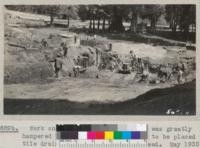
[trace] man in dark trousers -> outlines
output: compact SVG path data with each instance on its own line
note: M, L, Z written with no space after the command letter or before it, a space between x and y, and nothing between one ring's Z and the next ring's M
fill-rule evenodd
M55 56L57 57L49 62L54 62L54 65L55 75L57 79L59 76L59 74L62 69L63 62L61 58L62 57L60 53L59 53Z
M130 54L130 56L132 69L136 68L134 67L135 65L136 60L136 56L131 49Z
M68 52L68 45L67 47L66 43L62 42L64 43L61 43L61 47L62 47L64 53L63 54L64 57L66 57Z

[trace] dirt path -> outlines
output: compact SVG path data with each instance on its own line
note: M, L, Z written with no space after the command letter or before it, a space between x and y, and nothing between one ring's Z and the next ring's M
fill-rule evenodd
M151 57L153 59L159 59L157 60L164 58L166 55L167 51L161 47L153 47L153 46L142 43L138 44L140 43L135 44L137 43L125 42L117 42L116 41L112 42L113 44L113 51L115 51L121 55L125 55L129 54L130 50L131 50L135 53L137 57Z
M167 39L167 38L155 35L147 34L140 34L141 36L146 38L153 39L159 39L163 41L175 44L179 45L177 44L186 45L186 42L179 41L171 39ZM195 46L196 45L191 43L191 45L195 47Z
M83 102L91 101L106 102L110 102L125 101L136 97L150 90L155 88L159 88L161 86L149 86L145 84L128 84L129 79L134 79L130 75L126 76L119 76L115 73L110 80L95 79L95 78L91 79L77 78L63 78L53 83L47 84L13 84L5 85L5 92L4 96L7 98L34 99L32 98L39 99L37 98L44 99L50 99L54 100L65 99L70 101Z

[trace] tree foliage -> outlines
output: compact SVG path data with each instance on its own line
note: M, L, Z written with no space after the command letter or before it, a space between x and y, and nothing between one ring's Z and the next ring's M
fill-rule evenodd
M152 5L7 5L6 7L9 9L34 13L49 15L51 19L51 24L53 24L54 18L57 17L65 19L68 19L68 25L69 23L69 19L76 19L80 18L82 20L90 20L89 28L95 30L100 30L102 23L102 30L106 30L106 22L108 22L109 27L107 28L111 31L115 31L120 32L126 30L122 23L125 21L130 21L130 31L136 32L138 27L139 21L140 20L148 19L151 25L151 28L155 29L158 19L161 15L165 15L165 18L173 32L175 32L179 29L187 34L189 30L190 25L196 23L196 9L195 5L157 5ZM96 26L96 21L97 23L97 29Z
M150 20L151 24L151 28L155 28L156 27L156 23L157 23L159 17L163 14L164 14L164 6L162 5L144 5L143 10L141 16L142 14L142 18L148 18Z
M178 26L179 28L179 29L187 34L189 31L189 26L196 23L196 9L195 5L166 5L165 8L166 17L165 17L168 22L170 23L170 27L174 33L176 33Z

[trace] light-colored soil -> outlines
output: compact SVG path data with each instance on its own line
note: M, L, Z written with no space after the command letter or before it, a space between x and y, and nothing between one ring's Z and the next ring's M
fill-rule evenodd
M4 84L4 98L21 99L64 99L72 101L81 102L93 101L100 102L114 102L123 101L135 98L155 88L166 88L171 86L177 82L155 85L151 85L144 83L138 83L134 81L135 73L129 75L125 75L107 71L100 71L90 68L83 74L77 78L65 76L59 79L54 78L53 76L47 79L52 79L53 82L46 82L30 83ZM11 41L28 46L27 44L33 47L38 47L38 43L34 43L33 40L40 41L44 38L47 39L50 34L74 34L64 29L54 28L39 28L41 29L7 27L5 31L6 33L10 32L11 34L5 41L5 70L10 65L16 68L18 64L21 66L27 63L34 64L40 62L44 62L44 56L47 52L53 53L54 48L59 48L61 42L66 39L61 40L60 38L48 39L48 42L53 49L46 49L46 51L42 51L38 50L34 52L26 51L22 51L24 49L12 47L7 44ZM132 49L137 57L149 57L150 60L158 64L173 62L177 60L179 56L178 51L186 50L184 47L172 46L168 47L160 46L154 46L150 44L140 43L135 43L128 41L118 41L97 36L96 40L104 40L113 44L113 51L117 52L123 59ZM74 58L81 54L82 52L86 52L88 47L82 46L80 48L76 47L71 47L69 50L68 56L65 60L64 71L71 71L73 66L72 62ZM195 51L184 51L185 56L195 57ZM23 18L32 17L32 16L19 13L16 15L22 15ZM9 75L15 74L15 70L8 71ZM88 36L82 33L81 38L87 38ZM98 80L96 77L97 73L99 76ZM23 71L22 74L27 72L29 71ZM30 79L32 78L30 73ZM91 49L95 51L94 48Z
M105 79L87 78L62 78L53 83L47 84L15 84L5 85L5 94L4 94L6 98L27 99L64 99L71 101L82 102L92 101L103 102L110 102L125 101L136 97L150 90L150 89L159 88L163 86L150 86L142 84L128 84L127 81L133 79L133 76L129 75L125 77L121 75L116 74L110 79L106 81Z

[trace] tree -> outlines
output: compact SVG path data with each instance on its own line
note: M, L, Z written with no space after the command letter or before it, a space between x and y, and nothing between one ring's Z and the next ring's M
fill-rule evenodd
M106 13L104 11L102 14L103 22L102 27L103 31L105 31L105 27L106 23L105 25L106 21ZM109 26L110 26L110 25L109 24Z
M182 8L180 5L166 5L165 10L166 8L166 17L165 15L166 20L170 23L170 28L171 28L173 33L176 33L177 27L179 25L180 21L180 19Z
M89 12L89 20L90 18L89 28L91 31L92 27L92 14L93 13Z
M94 31L95 29L95 24L96 12L94 8L92 11L92 17L93 25L92 23L93 29Z
M67 20L67 25L69 28L70 23L70 19L75 19L79 18L79 6L77 5L61 5L60 4L59 9L58 15L63 15L65 20L66 18Z
M88 8L88 14L90 22L89 27L90 31L91 29L95 30L95 25L96 11L96 6L94 5L89 5Z
M163 13L164 15L165 9L164 5L157 5L153 4L155 5L144 5L143 14L142 13L142 18L146 18L150 20L150 26L153 30L154 29L156 28L156 24L158 20L159 16L160 17Z
M125 7L121 5L114 5L112 6L111 7L112 12L111 15L111 23L109 27L109 30L112 31L122 32L125 31L125 27L123 25L123 17L126 11L126 7Z
M107 25L110 26L111 24L111 20L112 10L112 6L110 5L102 5L101 8L101 17L103 21L102 26L102 30L105 31L106 29L106 19L107 19L109 24Z
M131 31L136 33L137 31L138 19L142 12L143 6L144 5L133 5L129 7L131 8L130 9L131 19L130 17L131 21L130 30Z
M46 14L50 16L50 24L52 27L54 20L54 18L57 14L58 13L60 8L59 5L43 5L42 7L45 11Z
M189 27L191 24L195 24L196 20L196 16L195 12L196 14L196 9L195 5L184 5L182 8L182 14L180 18L180 31L181 29L184 33L186 37L187 36L189 32Z
M89 7L86 5L79 5L79 7L77 13L79 17L82 21L89 20Z
M100 26L101 14L100 10L97 11L97 16L98 22L97 26L98 32L100 30Z
M68 13L67 17L68 23L68 28L70 24L70 17L71 9L72 9L69 5L68 9Z
M103 19L104 15L104 11L103 6L99 5L91 5L85 6L87 5L81 5L79 8L78 14L82 21L83 20L89 20L89 29L91 30L92 28L95 29L95 21L97 18L97 29L100 30L100 21Z
M189 31L189 27L191 24L195 24L196 18L196 9L195 5L166 5L165 10L166 8L166 19L170 24L170 28L171 28L173 33L176 33L177 28L179 25L179 29L185 33L185 38L188 35Z

